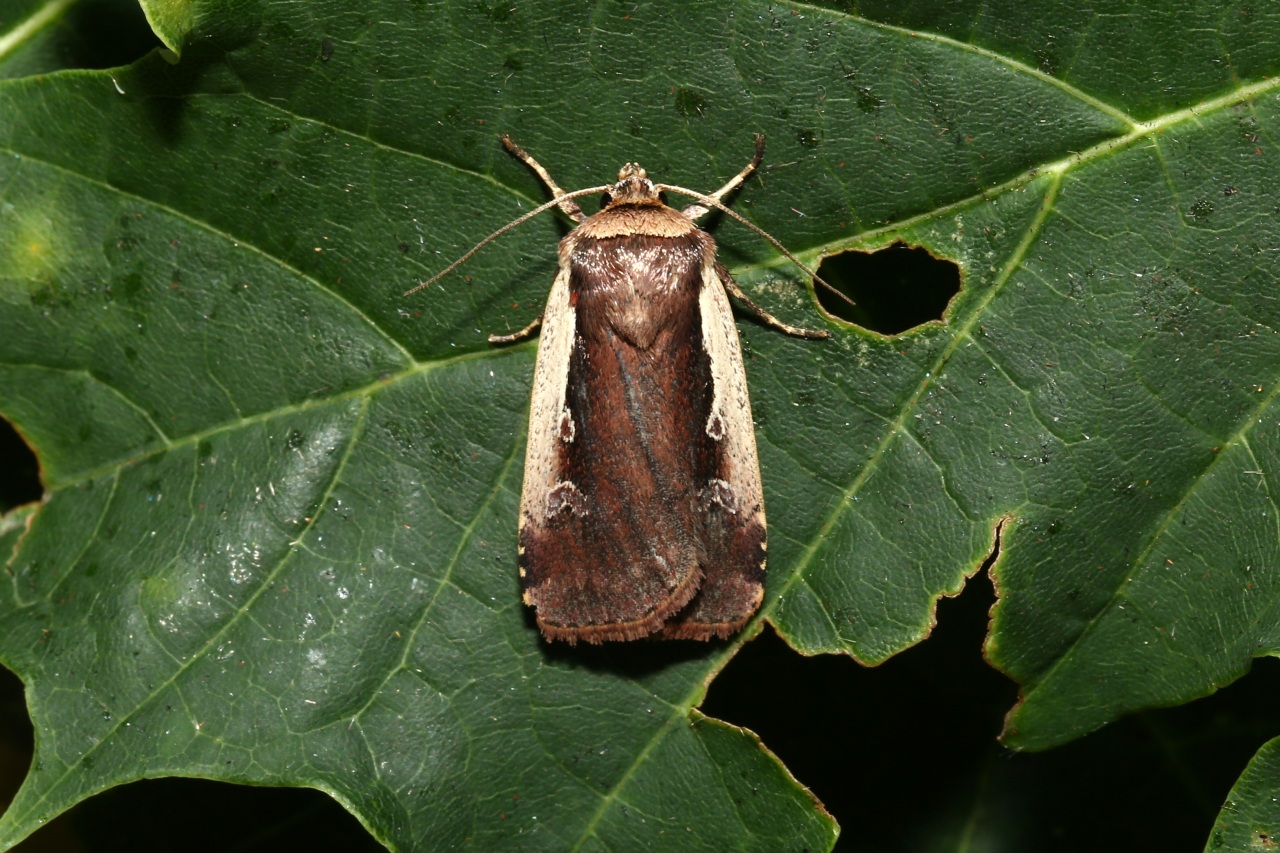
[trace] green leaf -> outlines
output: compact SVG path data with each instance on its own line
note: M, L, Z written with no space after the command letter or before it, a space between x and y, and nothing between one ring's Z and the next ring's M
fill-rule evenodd
M1220 851L1252 851L1274 849L1280 833L1280 738L1267 743L1258 753L1227 797L1205 849L1209 853Z
M1000 596L987 653L1024 687L1005 742L1036 749L1074 738L1134 709L1185 702L1228 683L1276 646L1275 400L1280 370L1275 269L1276 12L1156 5L1089 17L1069 6L860 4L856 9L707 4L308 5L262 2L175 5L150 18L180 63L153 54L126 68L48 74L0 82L0 406L39 450L49 494L8 565L14 582L0 591L0 658L25 680L38 739L34 769L0 825L8 844L85 797L134 778L183 775L328 790L390 847L830 847L835 824L750 734L696 713L707 683L756 629L726 644L548 648L519 601L513 532L534 345L493 349L484 335L524 327L545 298L564 226L548 216L506 236L456 274L409 298L400 294L547 196L495 138L508 131L568 188L604 183L621 163L638 159L660 180L712 190L743 166L756 130L770 138L766 167L734 204L804 258L907 241L961 265L965 284L941 321L892 338L841 326L830 342L799 341L741 320L771 525L767 618L795 649L880 662L929 634L938 597L956 593L998 542ZM712 225L724 258L756 300L791 323L820 323L792 272L769 247L727 220Z

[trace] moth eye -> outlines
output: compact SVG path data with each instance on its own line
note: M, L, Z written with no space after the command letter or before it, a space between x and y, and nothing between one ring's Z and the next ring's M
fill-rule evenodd
M663 206L669 206L667 192L663 191L658 193L658 199Z
M606 192L602 195L600 204L600 208L603 210L611 203L612 199L612 195Z

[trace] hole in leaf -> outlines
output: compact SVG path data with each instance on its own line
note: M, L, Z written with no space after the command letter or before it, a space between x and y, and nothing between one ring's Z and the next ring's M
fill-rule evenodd
M0 513L4 513L16 506L40 500L43 495L43 488L39 478L39 468L36 456L8 421L0 417Z
M804 657L794 652L769 628L742 649L711 684L702 712L754 731L803 785L807 786L848 833L855 831L861 840L849 850L897 853L927 848L922 839L903 832L903 827L917 825L925 814L940 820L965 790L971 794L986 755L1001 750L996 741L1004 714L1017 695L1013 683L982 661L981 646L995 592L984 571L968 581L961 595L938 603L938 623L931 637L876 667L866 668L842 654Z
M1061 853L1172 849L1207 838L1217 809L1249 759L1280 731L1272 706L1280 680L1280 661L1267 657L1256 660L1250 673L1216 694L1186 705L1129 715L1084 738L1043 753L1011 753L995 740L1005 714L1015 701L1015 685L983 661L981 647L996 594L985 570L968 580L960 596L938 601L937 626L929 638L871 669L838 655L800 656L768 628L739 652L712 683L701 711L751 730L844 827L840 850L894 853L934 849L936 838L962 838L977 826L984 837L998 838L1001 849ZM1002 546L997 544L983 565L988 568Z
M856 307L819 287L817 293L820 304L833 315L884 335L896 335L928 322L941 320L948 303L960 290L960 269L954 262L938 258L921 248L896 243L876 252L849 251L824 259L818 270L819 276L853 300Z
M61 32L55 43L58 54L57 60L72 68L109 68L128 64L140 58L150 51L163 46L148 24L141 5L127 0L87 0L72 5L59 21Z
M132 853L167 853L176 849L189 853L223 853L227 851L302 850L338 850L351 853L377 853L386 849L362 828L358 821L327 794L315 789L255 787L200 779L170 777L137 781L109 789L74 806L34 834L29 842L34 850L125 851Z
M15 674L6 668L0 666L0 809L7 808L15 795L30 767L34 748L33 726L27 711L23 684Z

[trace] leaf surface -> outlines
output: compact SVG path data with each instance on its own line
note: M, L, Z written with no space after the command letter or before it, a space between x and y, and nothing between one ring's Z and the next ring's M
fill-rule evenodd
M1261 749L1242 775L1225 802L1205 847L1205 851L1247 851L1272 849L1276 846L1280 828L1280 811L1276 808L1280 799L1280 768L1277 764L1280 742L1272 740Z

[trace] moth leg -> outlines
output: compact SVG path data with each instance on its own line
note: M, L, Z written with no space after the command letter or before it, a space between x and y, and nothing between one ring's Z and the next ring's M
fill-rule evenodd
M717 265L717 272L722 283L726 290L759 317L767 324L787 334L803 338L818 339L824 339L829 337L829 332L822 330L810 330L786 324L774 317L749 298L736 284L726 269L721 266Z
M737 189L756 170L763 158L765 142L765 136L757 133L755 137L755 152L750 162L733 178L718 190L709 196L716 201L721 201L723 197ZM709 212L709 207L702 204L694 204L683 209L682 213L692 221L696 221Z
M566 195L565 191L558 186L545 168L508 136L504 134L500 139L509 152L519 159L536 173L551 191L554 197ZM575 200L568 199L560 202L557 206L568 216L576 222L581 223L587 218Z
M530 336L542 324L542 317L541 315L536 318L528 325L517 332L506 335L498 335L490 334L487 341L492 344L504 344L516 342Z

